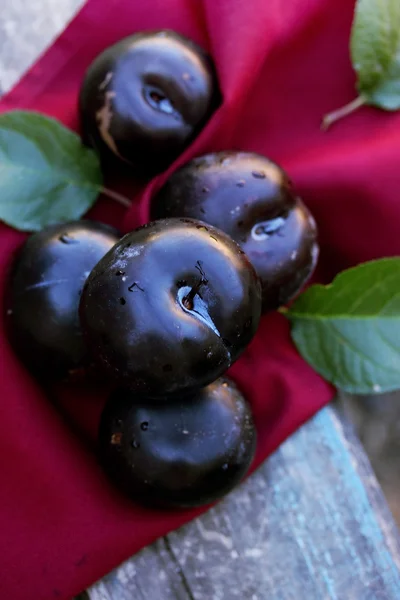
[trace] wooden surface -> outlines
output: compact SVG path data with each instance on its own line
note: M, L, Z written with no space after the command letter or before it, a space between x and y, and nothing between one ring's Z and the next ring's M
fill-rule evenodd
M350 426L343 424L334 409L328 408L322 411L281 446L277 452L246 482L215 509L144 550L88 590L90 600L243 600L398 600L400 596L400 547L398 533L367 459Z
M331 407L322 411L281 446L277 452L244 484L215 509L136 555L81 596L93 600L236 600L398 600L400 596L400 545L397 531L365 454L348 425L344 424ZM80 4L82 0L3 0L0 16L0 90L7 90L61 29Z
M391 510L398 525L400 525L400 474L399 467L400 445L400 391L379 395L362 397L350 396L344 396L342 405L346 415L354 423L356 433L365 448Z
M0 0L0 94L5 92L18 80L21 75L61 31L79 8L84 4L84 0Z

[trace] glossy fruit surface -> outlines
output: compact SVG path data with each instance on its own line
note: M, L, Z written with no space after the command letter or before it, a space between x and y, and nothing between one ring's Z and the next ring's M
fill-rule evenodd
M86 142L92 145L106 158L114 155L133 166L140 175L152 175L166 168L182 152L210 116L219 101L218 87L214 70L210 59L201 48L188 39L172 31L162 30L138 33L122 40L108 48L95 59L87 71L81 88L79 101L83 136Z
M91 272L82 294L80 311L82 326L94 359L118 383L150 397L164 397L169 394L194 390L215 380L238 358L256 332L261 312L261 287L255 271L240 247L224 233L201 222L188 219L167 219L153 222L124 236Z
M80 220L59 225L51 226L29 237L17 254L11 269L7 299L7 322L10 340L17 353L32 371L48 379L68 377L85 366L87 357L86 346L83 341L78 314L80 295L85 281L91 270L104 255L119 239L119 233L111 227L91 221Z
M202 505L222 497L240 482L250 466L255 450L256 434L249 406L232 381L221 378L188 398L162 403L149 401L125 390L117 390L109 399L102 416L99 435L99 454L102 465L113 481L134 501L170 507L185 507Z
M235 152L223 152L207 155L195 159L174 173L157 195L152 199L151 218L184 217L201 219L223 230L240 244L254 266L261 280L263 289L263 310L268 311L287 303L303 286L312 274L318 258L317 229L314 219L305 205L294 193L287 175L279 166L262 156L253 153Z

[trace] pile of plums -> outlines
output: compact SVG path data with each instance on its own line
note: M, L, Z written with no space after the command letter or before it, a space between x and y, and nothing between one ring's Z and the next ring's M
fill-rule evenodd
M99 457L107 475L132 499L151 506L182 507L202 505L222 497L244 477L254 456L256 435L250 407L237 387L225 374L255 336L261 315L288 302L308 280L318 259L315 223L309 211L295 193L284 171L265 157L247 152L220 152L196 158L175 172L151 201L151 222L123 236L107 225L86 220L51 226L30 236L13 259L7 293L7 325L12 346L33 374L43 380L104 377L114 385L101 418L98 440ZM134 173L153 175L168 167L196 135L218 105L220 99L214 67L205 53L192 42L169 30L136 34L115 44L95 59L86 74L80 93L80 113L84 140L98 151L105 165L118 160Z

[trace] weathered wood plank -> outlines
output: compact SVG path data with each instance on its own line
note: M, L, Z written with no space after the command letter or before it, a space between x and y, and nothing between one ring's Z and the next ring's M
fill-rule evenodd
M397 530L364 452L349 425L343 423L334 410L327 407L281 446L277 452L244 484L208 513L141 552L87 591L91 600L142 600L203 599L296 600L303 598L310 600L394 600L400 598L400 545Z
M392 512L398 524L400 524L400 487L399 466L400 444L400 391L363 397L357 396L342 395L342 404L344 412L354 424L356 433L366 450L373 469L376 474Z
M0 15L0 94L8 91L61 31L79 8L84 4L84 0L2 0Z

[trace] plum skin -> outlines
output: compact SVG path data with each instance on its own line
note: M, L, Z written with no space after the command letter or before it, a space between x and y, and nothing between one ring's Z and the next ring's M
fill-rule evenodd
M132 168L137 176L147 178L167 168L192 140L204 125L219 104L220 97L216 75L211 59L199 46L187 38L171 30L160 30L137 33L121 40L100 53L88 68L81 86L79 98L79 108L83 140L96 149L106 162L125 163Z
M199 221L187 219L167 219L153 222L126 235L99 262L88 277L81 296L80 313L82 328L94 360L119 386L128 387L141 395L154 398L192 391L211 382L224 373L241 354L256 333L261 313L261 286L253 267L239 246L224 233Z
M175 172L153 198L151 204L151 219L181 217L200 219L223 230L239 243L248 256L261 279L263 291L263 312L274 310L290 301L308 281L316 266L319 252L316 223L308 208L296 194L285 171L269 159L255 153L227 151L205 155L194 159Z
M161 404L136 395L132 391L118 389L112 393L102 414L98 439L98 450L100 463L112 482L132 500L145 505L167 508L183 508L201 506L221 498L233 489L247 473L253 459L256 445L256 433L250 407L234 383L227 378L221 378L194 393L189 397L179 398Z
M10 269L6 299L6 322L8 337L15 351L29 369L37 376L46 380L75 378L78 373L83 372L90 362L86 345L83 339L79 319L79 307L80 295L86 279L91 270L104 255L120 238L119 232L112 227L89 220L80 220L50 226L30 236L16 253Z

